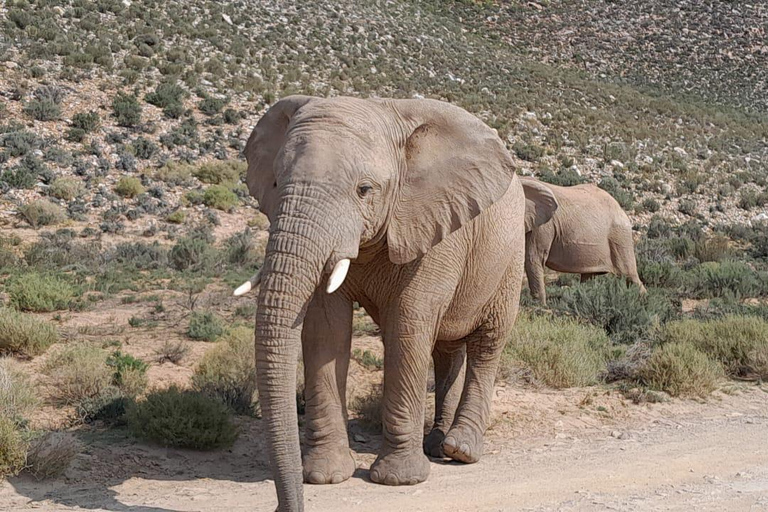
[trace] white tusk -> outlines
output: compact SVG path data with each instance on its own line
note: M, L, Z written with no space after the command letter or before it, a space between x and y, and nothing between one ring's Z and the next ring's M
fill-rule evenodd
M350 260L345 258L336 263L330 276L327 288L327 293L333 293L342 285L346 277L350 264Z
M261 279L261 275L260 271L255 274L247 281L236 289L233 294L236 296L241 296L247 293L253 289L253 288L257 287Z

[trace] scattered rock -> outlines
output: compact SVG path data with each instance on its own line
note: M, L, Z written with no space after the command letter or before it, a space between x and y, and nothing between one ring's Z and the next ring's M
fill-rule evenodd
M233 24L231 17L225 13L222 13L221 15L223 20L228 24L230 25L234 25Z

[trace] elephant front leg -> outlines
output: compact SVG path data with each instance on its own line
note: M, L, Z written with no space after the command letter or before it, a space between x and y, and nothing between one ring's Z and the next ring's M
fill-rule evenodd
M443 441L453 423L455 414L461 397L464 379L464 363L466 352L466 343L442 343L438 342L432 353L435 376L435 416L433 425L431 430L424 440L423 446L425 454L434 457L444 457L442 446Z
M382 417L384 440L380 455L371 467L370 478L377 483L389 485L413 485L424 481L428 476L430 468L429 462L422 449L427 377L430 353L433 343L435 332L434 326L417 325L405 319L392 319L385 324L384 337L385 352L384 371L384 395L382 407Z
M302 340L305 380L305 452L302 456L304 481L313 484L335 484L349 479L357 467L349 447L347 431L346 382L350 356L352 313L352 303L340 293L330 295L321 290L314 297L307 310L302 335Z

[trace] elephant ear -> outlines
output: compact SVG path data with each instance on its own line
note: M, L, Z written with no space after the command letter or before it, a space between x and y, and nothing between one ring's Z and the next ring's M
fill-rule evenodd
M246 144L245 153L248 164L246 181L250 194L258 200L260 209L272 222L277 202L275 183L274 162L285 141L288 127L292 118L299 109L313 99L312 97L296 95L286 97L276 103L264 114L255 127Z
M558 207L557 201L551 189L537 180L525 177L520 178L526 200L525 217L525 229L526 233L530 231L535 227L542 225L549 221Z
M443 102L432 100L402 100L389 103L408 127L408 133L403 145L403 158L398 193L387 231L389 258L393 263L404 264L424 255L430 248L470 221L502 197L507 190L515 173L511 157L494 131L478 119L462 109Z

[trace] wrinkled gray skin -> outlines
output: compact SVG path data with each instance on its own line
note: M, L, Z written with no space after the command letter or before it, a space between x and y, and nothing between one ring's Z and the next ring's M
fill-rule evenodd
M532 296L546 305L544 267L549 268L558 272L579 273L583 282L596 275L609 273L625 277L627 281L638 285L644 294L645 288L638 275L637 271L631 222L617 201L608 193L592 184L587 184L565 187L542 183L530 177L520 177L523 183L536 183L551 189L560 206L549 222L533 228L526 236L526 255L525 268Z
M470 114L449 104L428 100L364 100L349 98L320 99L293 95L273 105L259 122L247 144L248 188L272 223L261 275L256 318L256 357L259 395L268 438L269 453L281 511L303 511L302 481L318 484L342 482L356 470L347 440L346 382L350 353L353 300L360 303L381 328L384 345L383 447L369 474L374 482L391 485L413 484L426 480L430 465L422 449L427 376L433 346L439 364L441 355L466 350L468 368L453 422L441 426L439 447L456 461L473 462L479 458L488 421L493 382L505 335L515 319L522 280L525 230L548 220L557 206L549 189L533 183L524 187L514 173L510 156L492 130ZM306 443L301 459L294 393L298 348L302 347L305 371ZM325 292L330 273L343 258L353 260L345 280L335 293Z

